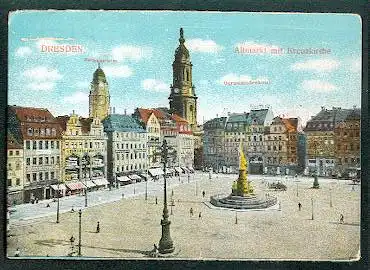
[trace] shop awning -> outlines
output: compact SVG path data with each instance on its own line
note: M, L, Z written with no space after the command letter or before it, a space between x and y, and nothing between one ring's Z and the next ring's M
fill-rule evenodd
M135 174L132 174L128 176L130 179L135 180L140 180L141 182L142 178L141 177Z
M59 184L59 190L66 190L66 186L63 184ZM57 191L58 189L58 185L57 184L55 185L50 185L50 186L52 189Z
M80 182L74 182L72 183L66 183L67 188L69 188L71 190L78 190L83 189L86 187Z
M189 173L190 171L185 167L181 167L181 170L182 168L185 173Z
M164 174L163 170L160 168L152 168L154 169L149 169L149 173L151 176L155 176L162 175Z
M91 180L82 183L88 188L94 187L97 185L92 182L94 181L90 181Z
M187 167L188 170L192 173L194 173L194 171L193 167Z
M117 177L117 180L121 182L132 182L132 181L129 177L125 176L121 176Z
M104 178L96 178L98 179L93 179L93 182L98 186L104 186L108 185L108 181Z
M183 173L182 169L179 167L175 167L175 170L179 173Z

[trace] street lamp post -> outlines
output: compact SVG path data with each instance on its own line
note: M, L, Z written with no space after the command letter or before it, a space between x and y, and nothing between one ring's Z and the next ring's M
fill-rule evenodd
M297 185L297 189L296 196L298 197L299 196L298 189L298 182Z
M316 159L317 159L317 141L314 141L315 157L315 172L314 177L313 188L318 188L320 187L318 181L318 168L317 163L318 163Z
M166 168L168 156L168 148L166 140L164 140L161 149L161 155L163 164L164 172L164 199L163 218L161 221L162 231L162 235L160 240L158 249L159 253L164 254L172 253L174 250L173 242L170 235L170 225L171 223L168 218L169 218L168 210L167 205L167 194L166 173Z
M312 212L312 218L310 219L314 220L314 205L313 198L311 198Z
M79 236L78 251L78 256L81 256L81 221L82 211L80 208L79 213Z
M58 183L57 198L57 216L56 223L59 223L59 213L60 209L58 208L60 208L59 199L60 195L60 191L59 186L60 188L59 184L60 186L60 181L58 178Z
M330 201L330 207L333 207L332 202L332 190L330 187L329 191Z

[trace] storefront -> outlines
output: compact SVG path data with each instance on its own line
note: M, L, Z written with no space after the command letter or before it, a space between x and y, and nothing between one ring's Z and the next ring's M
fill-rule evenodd
M66 193L67 196L72 195L79 194L83 193L83 191L85 188L85 186L80 182L75 182L71 183L66 183L67 190Z

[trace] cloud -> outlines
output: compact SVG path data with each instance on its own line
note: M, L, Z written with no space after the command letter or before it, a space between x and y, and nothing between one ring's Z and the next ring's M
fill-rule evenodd
M221 50L223 49L223 47L219 45L214 41L212 40L194 39L190 39L186 41L185 44L188 49L193 52L212 53L216 53Z
M15 52L15 56L19 57L23 57L28 56L32 54L32 51L30 47L26 46L21 46L23 47L19 47Z
M87 95L86 93L79 91L78 91L69 96L63 98L64 102L71 103L69 104L74 104L87 103L89 99L88 93Z
M133 75L133 70L132 72L131 68L126 65L122 65L120 66L105 66L104 69L105 74L110 77L121 77L125 78L129 77Z
M148 91L163 92L168 92L170 88L170 86L164 82L160 80L152 79L146 79L141 82L141 86L146 90Z
M338 88L334 85L328 82L319 80L304 80L301 84L302 89L312 92L331 92L337 89Z
M247 75L239 75L232 73L230 73L220 78L217 82L218 83L224 85L238 85L257 84L259 83L264 84L268 84L269 82L268 78L264 77L260 77L253 79L251 76Z
M292 65L290 69L297 71L303 70L303 71L324 72L330 72L338 68L340 64L339 62L333 59L317 59L315 60L308 60L303 62L299 62Z
M34 91L48 91L54 89L55 83L53 82L32 82L28 84L27 87L28 88Z
M360 75L362 68L362 63L361 58L356 58L358 59L353 59L349 61L349 70L354 73L359 73Z
M112 58L118 61L122 61L127 59L130 60L138 61L144 58L150 58L152 54L152 48L148 47L143 47L128 45L121 45L121 46L113 48L112 51Z
M63 77L59 72L57 69L54 69L43 66L38 66L33 68L25 70L23 73L24 76L30 80L35 81L55 81L60 79Z

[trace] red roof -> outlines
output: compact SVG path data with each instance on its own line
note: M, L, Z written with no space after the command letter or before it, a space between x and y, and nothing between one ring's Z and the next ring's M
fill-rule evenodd
M61 127L54 117L47 109L43 108L20 107L16 106L11 106L10 109L13 110L17 118L21 122L20 129L22 134L23 140L39 138L40 139L49 139L53 138L55 139L60 138L62 129ZM46 131L44 135L39 134L31 136L28 135L28 129L32 127L32 130L39 129L50 129L50 132L53 128L56 131L54 137L51 132L50 135L46 135Z
M138 111L140 115L140 117L145 124L146 124L149 118L152 113L152 110L148 109L138 108Z
M297 118L287 118L289 119L283 118L282 120L287 129L288 132L297 132L297 128L298 120Z

